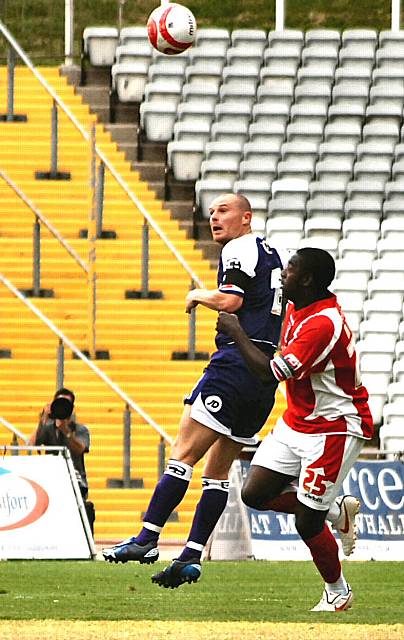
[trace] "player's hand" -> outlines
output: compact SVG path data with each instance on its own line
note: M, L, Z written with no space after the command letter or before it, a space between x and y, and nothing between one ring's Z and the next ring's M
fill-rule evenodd
M219 312L219 313L216 325L216 331L219 332L224 333L230 337L234 338L238 332L240 328L239 320L236 314L231 314L223 311Z
M192 289L187 295L185 301L185 309L186 313L190 313L192 309L196 307L198 303L194 298L195 293L196 289Z

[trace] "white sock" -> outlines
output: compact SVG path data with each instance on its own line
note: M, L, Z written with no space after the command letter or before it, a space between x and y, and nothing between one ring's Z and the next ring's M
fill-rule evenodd
M334 501L334 502L331 506L327 515L327 519L332 525L336 525L341 513L341 511L340 507L338 503Z
M166 468L164 472L165 474L170 475L189 482L191 480L193 471L193 467L183 462L170 458L168 461Z
M342 571L340 577L336 582L332 583L325 583L325 588L327 592L332 592L342 594L346 594L348 591L348 586L346 581L342 573Z

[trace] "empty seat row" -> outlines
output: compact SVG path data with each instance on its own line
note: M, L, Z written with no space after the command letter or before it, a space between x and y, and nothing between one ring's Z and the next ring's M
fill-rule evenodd
M310 50L320 47L323 51L325 56L338 53L339 49L351 48L357 51L359 55L374 52L376 48L380 48L379 58L383 58L382 52L388 54L393 53L399 57L403 50L403 33L394 31L383 31L378 34L375 30L361 29L349 29L340 33L335 30L313 29L304 33L298 30L271 31L267 34L263 29L236 29L231 32L227 29L211 28L197 28L196 47L207 43L210 46L221 47L224 52L230 47L237 48L252 47L259 51L263 51L265 47L275 50L281 48L287 56L294 52L299 52L305 47ZM114 27L87 27L83 33L83 44L85 52L89 55L91 63L95 66L113 65L115 51L118 46L139 46L148 44L147 30L145 26L124 27L119 31ZM104 50L104 56L99 56L100 50Z

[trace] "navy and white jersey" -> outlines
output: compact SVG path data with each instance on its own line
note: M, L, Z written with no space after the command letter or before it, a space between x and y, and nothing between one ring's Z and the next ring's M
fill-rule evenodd
M276 348L279 341L282 319L282 305L281 272L289 260L291 253L287 251L278 251L268 245L265 239L260 238L250 233L230 241L223 247L220 258L218 273L218 289L223 293L234 294L243 297L243 303L237 313L241 325L248 336L256 345L264 350ZM222 333L218 333L216 337L216 347L221 350L235 346L231 338Z

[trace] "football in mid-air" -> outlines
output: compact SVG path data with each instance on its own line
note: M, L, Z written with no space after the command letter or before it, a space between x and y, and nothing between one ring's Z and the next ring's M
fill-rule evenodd
M147 26L149 40L153 47L164 54L171 55L179 54L189 48L195 40L196 34L196 21L192 12L186 7L180 4L174 3L168 3L160 6L153 10L148 19Z

